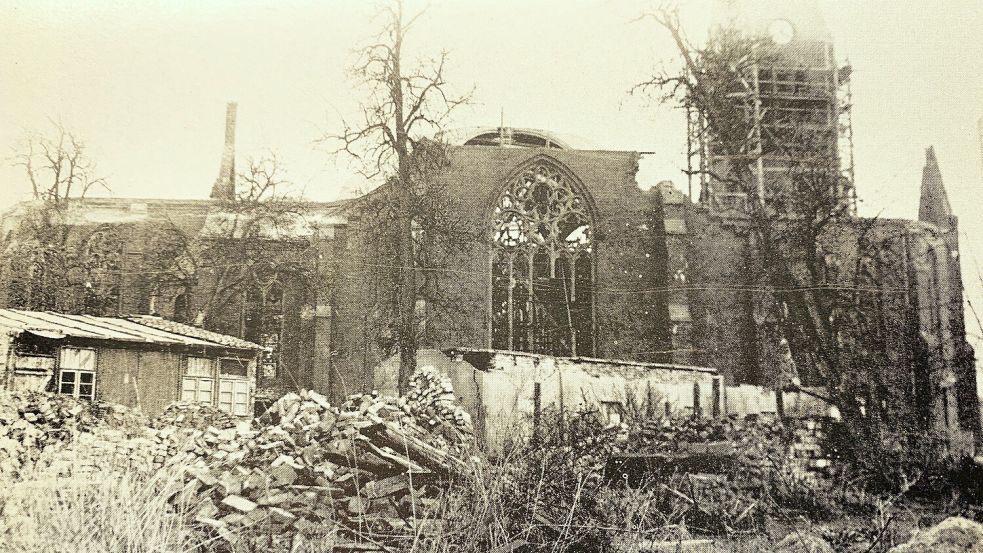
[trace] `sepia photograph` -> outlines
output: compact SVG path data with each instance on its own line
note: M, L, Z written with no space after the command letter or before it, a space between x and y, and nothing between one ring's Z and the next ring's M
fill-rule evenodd
M91 0L0 0L0 553L983 553L983 2L976 0Z

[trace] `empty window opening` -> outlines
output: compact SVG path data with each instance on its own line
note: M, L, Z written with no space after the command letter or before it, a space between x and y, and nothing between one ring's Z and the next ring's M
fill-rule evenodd
M622 424L624 418L625 410L621 402L613 401L601 401L600 404L602 412L608 425L612 425L613 426Z
M262 353L260 376L264 379L275 378L278 374L283 328L284 288L278 280L274 279L263 285L252 288L246 294L243 337L248 340L264 346L268 349Z
M223 358L219 360L220 364L220 372L222 376L237 376L246 377L247 373L248 361L244 359L236 358Z

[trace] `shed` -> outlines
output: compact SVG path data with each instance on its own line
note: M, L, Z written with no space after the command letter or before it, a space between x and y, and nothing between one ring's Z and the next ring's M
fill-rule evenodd
M253 342L152 316L105 317L10 309L0 309L0 386L6 389L33 389L122 404L154 416L175 400L207 403L238 416L252 416L257 363L264 348Z

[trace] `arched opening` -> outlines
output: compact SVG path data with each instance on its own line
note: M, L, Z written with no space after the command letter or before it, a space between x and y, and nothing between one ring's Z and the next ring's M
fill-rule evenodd
M594 348L593 323L593 289L594 261L593 224L587 199L556 164L544 159L524 170L510 180L495 205L492 224L492 348L563 356L592 355Z
M259 370L260 379L270 379L278 377L283 330L283 316L284 284L275 277L264 282L257 283L246 291L245 296L243 319L243 338L266 347L261 359Z
M190 319L189 314L189 298L187 292L182 292L175 296L173 301L172 318L174 320L181 323L188 323Z

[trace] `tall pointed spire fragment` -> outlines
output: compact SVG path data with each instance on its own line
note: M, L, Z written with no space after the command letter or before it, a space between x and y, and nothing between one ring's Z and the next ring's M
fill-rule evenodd
M232 200L235 196L235 130L237 103L229 102L227 106L225 125L225 143L219 173L211 191L210 198L218 200Z
M952 210L943 184L941 172L935 155L934 148L930 146L926 151L926 161L923 172L918 220L934 224L942 230L948 230L953 224Z

